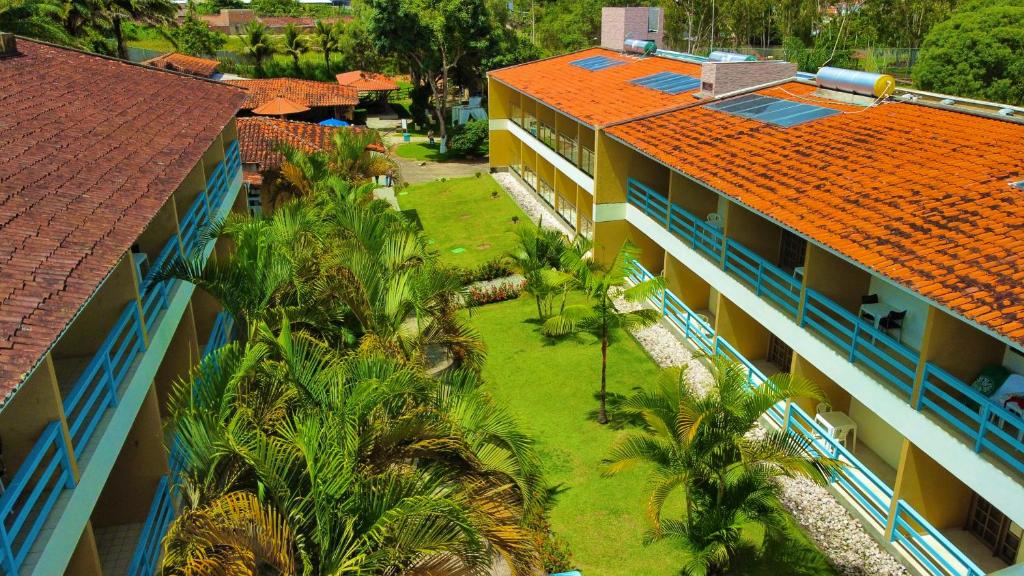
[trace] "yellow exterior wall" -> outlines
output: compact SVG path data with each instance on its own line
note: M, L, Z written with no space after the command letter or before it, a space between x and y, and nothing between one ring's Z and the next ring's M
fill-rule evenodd
M488 96L487 100L488 110L488 117L491 119L505 119L510 117L510 104L514 101L520 101L520 94L503 84L492 79L488 79Z
M708 309L711 290L709 284L702 278L680 262L670 254L666 252L665 259L665 279L667 288L672 292L694 311Z
M176 211L179 217L184 216L199 193L205 189L206 183L206 173L203 167L203 163L198 163L192 170L186 178L174 193Z
M699 218L704 219L708 213L718 211L719 194L700 185L690 179L672 171L670 181L671 202L687 210Z
M870 282L870 276L867 272L816 246L809 243L805 268L805 281L807 286L830 298L841 306L850 311L856 313L861 305L861 297L868 293Z
M942 311L932 307L929 312L929 321L926 330L922 352L925 359L947 370L955 376L968 383L972 382L987 364L1001 364L1005 351L1005 345L977 329Z
M64 419L62 401L51 358L48 354L39 366L26 380L0 412L0 437L3 441L3 455L8 471L13 472L17 470L33 447L46 426L52 421Z
M725 231L726 235L773 263L778 261L779 249L782 229L770 221L738 204L730 202L725 221Z
M894 469L898 469L900 462L900 455L905 438L892 426L854 398L850 402L848 414L858 425L858 443L862 443L871 449L887 464Z
M175 383L188 375L190 368L200 359L200 344L193 318L191 302L186 308L181 321L176 328L164 357L157 371L154 383L158 402L161 412L165 417L169 416L168 407L168 400Z
M628 163L634 152L608 136L601 130L597 136L597 156L595 162L595 199L598 204L626 202L626 182L629 174Z
M731 344L744 356L751 361L755 361L765 357L768 348L770 333L752 317L744 312L739 306L733 303L720 294L716 317L717 334Z
M973 492L919 448L909 442L905 442L902 457L902 465L899 470L895 492L896 498L904 500L915 509L938 529L962 528L966 520Z
M822 390L833 410L850 413L851 395L834 381L828 377L808 360L795 353L791 373L796 377L804 378L814 383ZM809 414L814 414L817 402L807 399L800 399L796 402Z
M66 569L65 574L69 576L100 576L103 574L94 534L91 523L87 521L85 527Z
M507 166L514 163L515 156L513 152L514 146L519 142L510 132L503 130L493 130L489 132L489 152L490 166L495 167L500 167Z
M137 303L137 295L134 268L127 253L121 259L107 279L73 322L70 327L53 349L54 364L61 388L73 384L66 380L74 375L65 370L68 364L61 361L65 358L91 356L98 350L104 339L116 323L126 305L131 302Z

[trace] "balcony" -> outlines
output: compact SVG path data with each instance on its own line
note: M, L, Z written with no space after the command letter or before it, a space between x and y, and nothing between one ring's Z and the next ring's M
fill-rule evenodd
M756 295L839 352L851 363L865 369L894 391L916 410L936 415L944 427L973 448L975 452L988 454L1020 473L1024 473L1024 420L985 397L960 380L931 362L922 362L921 354L814 289L804 286L803 278L787 272L735 240L725 236L724 231L670 201L667 197L631 177L627 182L627 202L637 208L688 246L748 288ZM919 366L924 366L919 396L914 398Z
M115 420L134 421L135 414L119 414L118 408L130 394L134 406L142 401L153 377L141 374L143 364L156 364L147 357L157 333L164 330L162 313L175 295L180 282L174 281L155 282L157 266L153 266L140 285L140 301L133 298L125 304L91 356L70 355L55 361L59 382L71 383L62 392L70 443L66 442L61 421L55 420L48 425L0 497L0 564L6 574L19 574L45 559L43 552L64 510L76 496L75 464L79 480L96 481L101 472L92 472L93 465L101 469L114 465L109 450L121 443L103 437ZM227 148L225 160L219 164L209 180L207 189L199 193L195 204L203 203L189 228L169 238L153 264L164 262L181 246L196 248L205 229L214 218L230 210L231 191L228 174L233 182L240 179L240 159L236 140ZM77 533L61 535L77 538ZM139 270L133 262L132 272ZM212 244L204 254L212 252Z
M766 412L766 424L798 437L810 453L826 455L841 461L845 467L828 479L830 486L860 509L875 525L877 532L884 534L891 520L894 527L887 539L927 574L946 576L962 575L980 576L985 573L903 500L897 502L891 519L889 511L893 510L893 490L855 456L821 427L798 404L781 402ZM687 343L709 356L721 356L738 363L746 369L748 381L752 387L764 385L768 377L729 342L714 333L714 329L670 291L665 289L662 294L651 297L648 303L664 312L667 320L680 331ZM634 260L630 276L634 285L654 276Z

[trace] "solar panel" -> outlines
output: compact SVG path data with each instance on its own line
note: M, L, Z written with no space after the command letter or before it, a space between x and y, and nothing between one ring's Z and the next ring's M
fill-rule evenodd
M590 57L570 62L570 64L579 67L592 71L598 71L625 63L624 61L603 56L593 56Z
M669 72L662 72L639 78L632 80L631 83L637 85L661 91L669 94L674 95L689 91L699 87L702 82L698 79L690 76Z
M759 121L783 127L790 127L810 121L831 116L841 112L835 109L755 94L750 94L710 104L709 108L734 115Z

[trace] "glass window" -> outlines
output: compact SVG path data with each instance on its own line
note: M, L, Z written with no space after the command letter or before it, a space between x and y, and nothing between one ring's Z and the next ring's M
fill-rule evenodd
M539 139L551 149L556 149L555 134L553 129L548 125L542 122L539 125Z
M531 168L524 166L522 170L522 177L524 182L532 189L536 189L537 183L537 179L536 174Z
M541 178L537 190L542 199L551 206L555 206L555 194L553 188Z
M511 120L518 125L522 126L522 112L521 108L517 102L512 102L510 108Z
M578 165L578 146L576 140L562 134L558 134L558 146L557 150L560 155L568 160L575 165Z
M574 229L576 228L576 208L574 203L570 201L562 195L558 195L558 204L556 208L557 213Z
M589 218L580 213L579 218L579 233L584 237L591 240L593 239L593 221Z
M525 129L530 132L533 136L537 136L538 132L538 129L536 117L528 112L525 115Z
M590 149L582 145L580 149L581 154L580 167L583 172L590 176L593 176L594 168L594 152Z
M652 7L648 9L648 32L655 33L659 31L660 8Z

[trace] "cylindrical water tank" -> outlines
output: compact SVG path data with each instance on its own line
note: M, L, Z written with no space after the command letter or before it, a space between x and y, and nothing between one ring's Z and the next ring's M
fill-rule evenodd
M756 56L723 51L714 51L709 54L708 59L711 62L731 62L752 61L756 61Z
M630 53L637 53L647 55L653 55L657 50L657 46L654 40L627 39L624 43L624 51Z
M896 84L892 76L888 75L831 67L823 67L818 70L816 77L817 84L824 88L853 93L866 96L879 97L890 95L894 91Z

